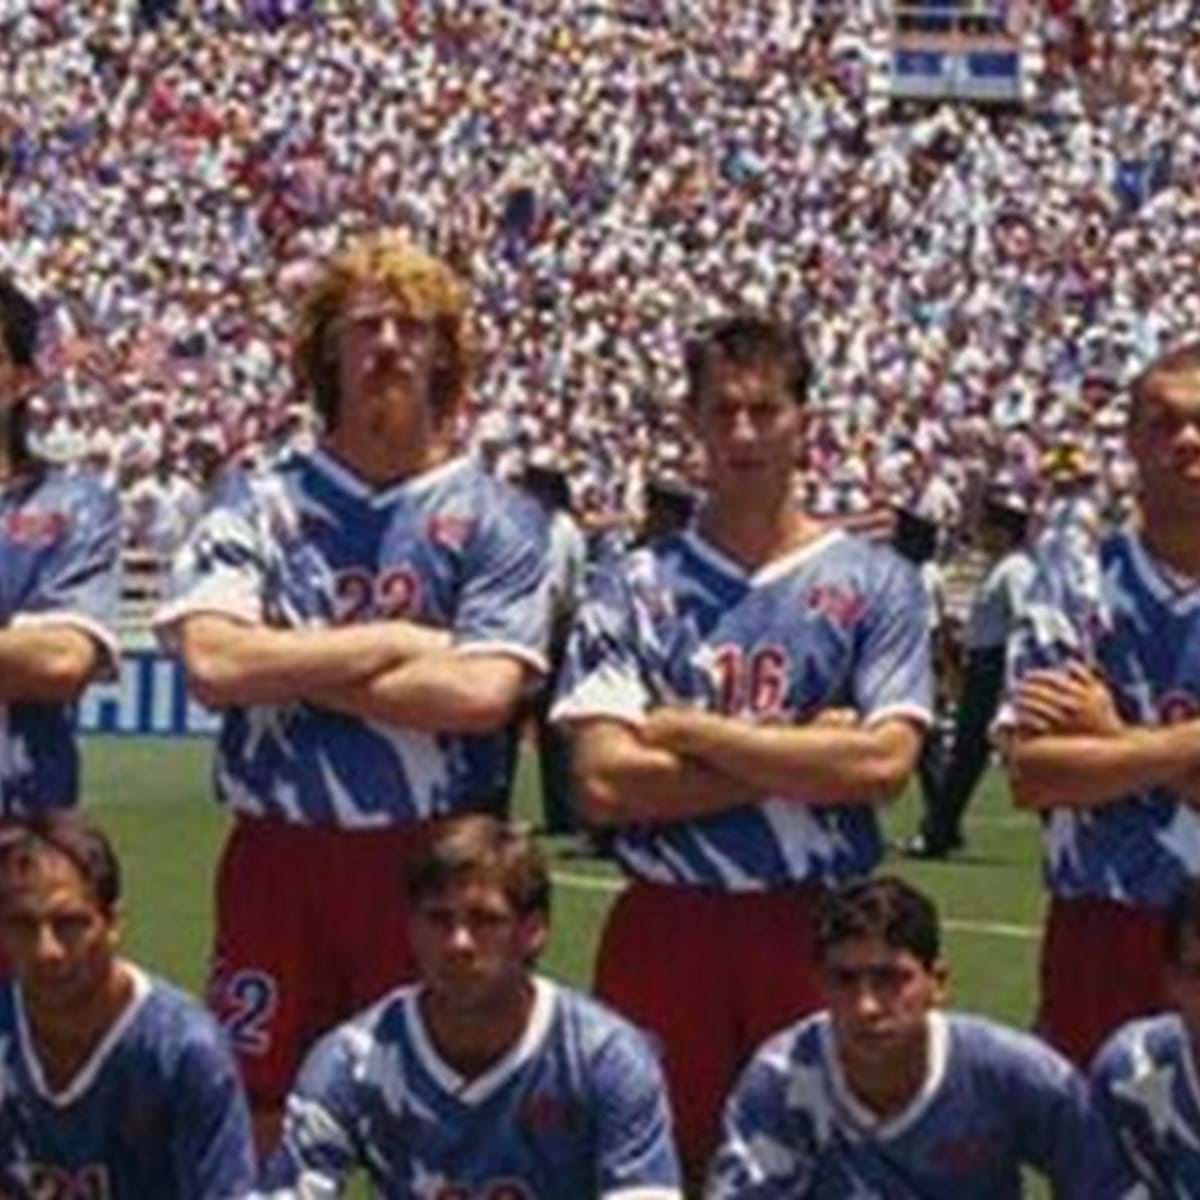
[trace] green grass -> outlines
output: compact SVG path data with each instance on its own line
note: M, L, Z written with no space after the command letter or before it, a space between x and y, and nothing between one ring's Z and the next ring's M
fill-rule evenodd
M212 874L226 820L209 797L209 742L95 738L85 745L85 786L90 805L117 843L126 871L126 947L131 957L196 993L203 987L210 931ZM884 865L923 887L936 899L946 925L946 947L954 982L954 1005L1027 1028L1032 1012L1036 955L1043 903L1036 823L1012 811L1002 777L994 772L986 778L967 819L968 851L947 863L924 864L893 857ZM553 937L541 967L548 975L587 988L596 938L619 879L607 864L567 859L562 841L551 843L556 879ZM911 792L886 813L889 840L899 841L916 827L917 807ZM536 770L526 761L518 781L517 813L531 821L538 820Z

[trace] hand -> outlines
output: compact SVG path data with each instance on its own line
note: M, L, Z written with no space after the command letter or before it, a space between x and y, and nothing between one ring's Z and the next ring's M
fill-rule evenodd
M702 710L680 707L664 706L652 710L647 715L641 729L642 740L649 745L679 754L687 754L688 735L706 715Z
M1017 724L1020 731L1031 734L1059 733L1106 737L1118 735L1124 727L1107 684L1094 668L1075 660L1062 669L1044 669L1032 671L1018 682L1015 700Z

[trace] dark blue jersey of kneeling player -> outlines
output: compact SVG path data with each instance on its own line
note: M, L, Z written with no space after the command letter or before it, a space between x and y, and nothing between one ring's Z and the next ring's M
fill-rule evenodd
M248 1111L222 1034L210 1017L179 991L133 968L134 998L71 1082L61 1092L50 1089L34 1048L16 984L0 987L0 1196L32 1200L227 1200L248 1195L255 1176Z
M1134 1197L1107 1130L1089 1103L1087 1084L1064 1059L1035 1039L978 1018L934 1012L929 1025L929 1063L925 1083L906 1109L884 1120L873 1116L851 1093L841 1071L827 1014L818 1014L770 1039L747 1067L727 1107L722 1146L715 1160L707 1194L710 1200L938 1200L1016 1200L1022 1195L1021 1166L1031 1166L1051 1179L1057 1200L1122 1200Z
M893 552L840 532L831 532L754 572L748 572L694 530L632 553L618 565L594 573L572 634L553 717L566 723L602 718L638 726L657 705L688 706L756 722L802 724L828 708L852 708L867 725L899 717L923 726L930 722L932 698L927 599L913 568ZM622 828L616 834L614 851L631 876L654 882L748 891L805 883L833 884L864 875L878 863L883 851L875 814L867 805L811 805L764 795L759 803L698 819Z
M114 632L119 596L119 510L116 497L89 474L47 469L20 476L0 489L0 627L32 627L49 624L76 627L100 646L103 674L114 675L120 650ZM79 758L74 735L74 712L72 704L16 701L0 706L0 807L5 815L25 815L43 808L73 805L78 797Z
M1117 1133L1119 1144L1131 1167L1147 1185L1147 1196L1200 1199L1200 1082L1197 1078L1193 1045L1179 1016L1173 1013L1132 1022L1119 1029L1098 1053L1091 1068L1096 1105Z
M283 1143L266 1168L259 1200L336 1194L354 1169L363 1168L381 1196L394 1200L427 1200L466 1197L479 1200L552 1200L559 1197L673 1200L681 1195L665 1094L657 1062L640 1032L584 996L537 978L534 1006L524 1034L500 1062L480 1077L465 1081L438 1056L420 1013L418 987L402 989L324 1039L310 1057L288 1102Z

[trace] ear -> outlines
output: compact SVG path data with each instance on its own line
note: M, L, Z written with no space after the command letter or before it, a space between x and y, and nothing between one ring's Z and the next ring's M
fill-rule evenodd
M522 918L518 927L521 955L524 961L530 964L535 963L544 950L549 938L549 921L546 914L539 912L531 912Z
M935 1006L942 1007L948 1003L952 990L952 985L949 965L945 960L939 959L933 963L930 969L930 973L933 983L933 1001Z

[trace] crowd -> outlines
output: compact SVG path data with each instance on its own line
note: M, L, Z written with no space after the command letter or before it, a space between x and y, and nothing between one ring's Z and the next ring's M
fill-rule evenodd
M490 4L246 4L213 0L152 21L134 7L9 3L0 48L0 262L51 311L56 369L39 418L53 453L89 457L129 481L200 458L205 466L287 438L303 424L288 360L289 306L314 261L354 229L401 224L464 270L478 295L483 365L475 396L481 450L511 471L539 446L567 468L577 510L636 510L645 479L694 471L678 433L680 335L729 299L773 305L801 322L822 365L806 470L813 506L851 512L886 496L956 522L983 480L1003 474L1032 496L1044 451L1071 440L1093 461L1104 493L1118 505L1130 482L1119 438L1124 378L1200 310L1196 228L1200 48L1192 4L1106 6L1090 67L1080 70L1053 40L1063 21L1047 15L1048 51L1028 113L995 115L953 106L896 119L872 87L885 20L869 0L833 6L740 4L632 5Z

